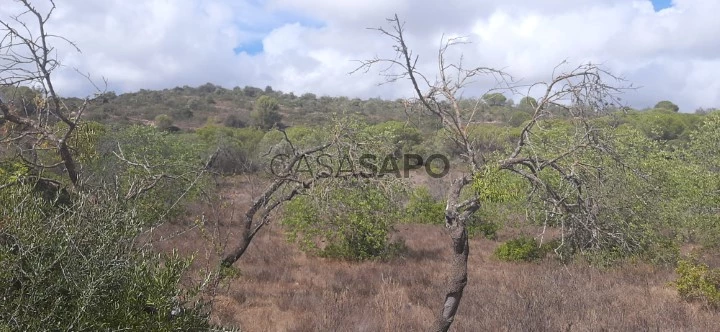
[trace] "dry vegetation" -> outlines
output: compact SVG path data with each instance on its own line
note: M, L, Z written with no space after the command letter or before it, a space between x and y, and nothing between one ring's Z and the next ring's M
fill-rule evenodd
M212 320L226 326L235 326L245 331L423 331L431 324L442 296L443 268L449 255L443 226L400 224L394 236L403 239L408 249L400 256L383 262L350 263L308 256L286 241L280 226L274 222L258 236L238 265L240 274L220 287L214 299ZM469 259L469 281L453 331L588 331L619 330L632 331L673 330L708 331L717 330L720 313L708 310L700 304L682 301L670 283L676 278L673 269L638 263L600 269L578 261L565 265L550 258L540 263L506 263L493 258L493 252L500 243L521 234L538 235L542 229L511 223L500 232L498 242L476 237L470 243L472 254ZM219 259L209 239L216 235L223 242L241 232L238 213L244 210L253 192L262 189L260 180L244 178L224 185L220 214L212 216L205 210L207 219L235 220L214 227L208 221L204 237L199 228L191 229L179 222L156 231L158 247L162 250L178 249L183 253L196 255L194 273L216 265ZM196 206L189 220L209 207Z

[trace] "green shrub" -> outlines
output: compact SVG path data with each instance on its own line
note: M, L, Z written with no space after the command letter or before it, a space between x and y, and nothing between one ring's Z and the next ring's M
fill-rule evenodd
M471 238L477 235L481 235L487 239L492 240L497 240L497 233L501 226L500 224L495 222L489 221L483 221L478 214L474 214L467 223L468 236Z
M161 115L157 115L154 119L154 122L156 127L161 130L168 130L173 124L173 118L165 114L159 114Z
M427 188L423 187L415 189L411 194L405 209L404 217L401 219L406 223L429 224L444 224L445 220L445 206L444 202L436 200L431 196Z
M716 309L720 307L720 269L710 269L707 265L691 260L680 260L677 265L676 272L679 276L675 283L676 288L680 296L686 300L697 300L705 302L708 306Z
M481 202L490 203L503 203L514 202L523 199L525 192L529 189L525 180L511 173L486 164L475 176L472 183L472 187L479 197Z
M171 115L173 118L181 120L186 120L191 118L195 115L194 114L193 110L186 108L182 108L180 109L174 110Z
M401 220L405 223L428 224L444 225L445 221L445 202L440 200L435 200L430 194L427 188L421 187L412 192L406 206L404 215ZM471 238L479 234L488 239L493 240L497 239L497 232L501 226L499 223L483 220L478 212L470 217L467 223L468 236Z
M244 172L252 172L257 170L259 166L256 160L256 152L260 141L263 137L263 132L253 128L232 128L214 125L206 125L196 130L196 134L201 140L205 144L209 147L209 150L215 152L215 157L210 167L213 170L225 174L236 174Z
M251 116L254 126L263 130L268 130L276 126L280 126L280 124L282 117L278 111L280 109L279 102L275 98L263 95L258 98L255 102L254 109Z
M169 218L182 210L173 207L181 206L201 193L203 186L208 184L208 177L198 177L198 170L202 168L207 159L204 152L204 147L194 135L186 134L173 135L148 126L131 126L121 129L107 130L107 134L95 139L97 143L96 152L98 156L90 159L95 161L84 165L89 184L99 187L108 186L114 187L120 197L125 197L143 217L155 222L162 218Z
M303 250L320 256L351 260L361 260L388 257L399 248L390 242L388 238L394 222L398 217L397 205L393 203L389 195L373 186L358 180L349 180L344 183L329 187L323 197L312 195L297 197L285 206L282 224L285 228L289 240L300 244Z
M510 240L498 246L494 253L497 258L504 261L524 261L529 262L538 260L544 257L549 246L540 246L536 240L525 236Z
M91 204L85 199L79 199L69 208L53 206L33 192L29 185L18 185L0 191L3 204L0 208L0 320L8 329L20 331L71 330L143 330L147 331L208 330L207 309L202 303L192 300L197 293L185 291L180 286L180 280L190 263L190 259L183 259L176 255L156 255L146 246L139 246L136 239L148 223L136 210L111 195L98 196L99 204Z

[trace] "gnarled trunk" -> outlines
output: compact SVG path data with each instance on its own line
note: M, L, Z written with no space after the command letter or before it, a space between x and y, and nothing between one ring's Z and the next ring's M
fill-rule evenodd
M445 285L445 298L442 310L433 327L432 331L448 331L454 319L467 282L467 263L469 251L468 235L464 223L459 223L455 219L454 226L451 230L450 235L452 239L452 256Z

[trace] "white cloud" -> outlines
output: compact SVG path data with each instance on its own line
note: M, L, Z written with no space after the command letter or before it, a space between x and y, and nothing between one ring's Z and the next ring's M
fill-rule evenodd
M590 61L604 63L610 70L644 88L626 93L625 99L635 107L651 106L662 98L677 102L683 111L692 111L698 107L720 106L720 49L720 21L713 17L720 9L720 2L713 0L675 0L671 8L655 12L650 1L642 0L502 0L481 1L381 0L354 1L280 0L257 1L205 0L92 1L68 0L59 3L50 28L76 42L84 53L76 54L67 47L59 47L59 56L65 65L108 79L111 88L119 92L199 84L211 82L229 87L251 85L301 93L394 98L412 93L407 83L377 86L381 78L372 74L347 75L357 64L351 60L392 55L391 42L376 32L364 28L385 26L385 18L397 13L406 23L408 43L420 56L420 67L433 70L441 36L467 36L473 43L462 48L467 64L500 67L527 83L548 79L554 66L566 59L575 64ZM86 94L92 88L71 70L63 70L58 77L60 88L67 94ZM264 52L256 55L236 54L234 48L254 41L262 41ZM14 7L2 6L0 13L4 18ZM477 95L492 86L477 87Z

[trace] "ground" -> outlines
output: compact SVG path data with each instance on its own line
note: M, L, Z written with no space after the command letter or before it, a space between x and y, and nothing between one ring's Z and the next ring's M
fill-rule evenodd
M401 224L393 237L404 240L408 250L399 257L386 261L350 263L309 256L285 241L282 229L275 221L257 236L245 255L235 265L239 271L238 276L225 282L214 297L212 318L214 322L248 331L425 331L438 312L442 299L440 290L449 253L449 238L442 226ZM542 230L531 227L512 227L500 232L498 242L479 237L470 241L469 280L452 331L634 331L667 330L707 331L720 330L720 313L708 310L698 303L688 303L681 300L671 284L675 277L672 267L658 267L636 262L603 270L577 261L566 265L549 258L539 263L510 263L498 261L491 254L500 243L520 233L536 235ZM202 220L202 213L189 214L191 220L169 224L155 231L155 240L160 250L178 249L183 254L196 254L194 273L218 263L218 252L228 249L222 245L227 240L231 243L240 229L240 218L251 197L262 188L262 181L242 177L223 187L223 195L215 204L217 214L206 212L206 227L191 228L193 219ZM211 225L210 220L224 220L222 224Z

